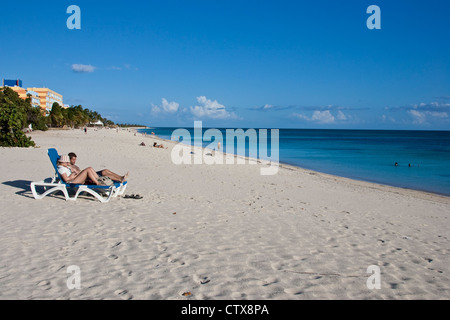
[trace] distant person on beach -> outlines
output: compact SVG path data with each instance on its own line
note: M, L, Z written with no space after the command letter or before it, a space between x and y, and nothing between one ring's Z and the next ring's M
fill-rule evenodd
M84 133L87 134L87 128L85 126L84 131Z
M112 180L116 182L120 182L121 183L127 181L127 180L129 173L128 173L123 176L121 176L107 169L103 169L105 170L95 172L97 176L103 176L108 177ZM76 173L80 173L80 169L77 165L76 167L77 156L75 153L71 152L68 156L69 156L70 167L72 171Z
M69 156L63 154L58 161L58 171L64 181L64 182L74 184L85 184L88 179L95 185L101 185L98 181L99 176L96 173L92 168L88 168L81 171L74 171L71 169L70 160Z
M220 140L217 145L217 150L220 151L221 144Z
M162 145L163 144L159 145L155 142L154 141L153 147L158 148L164 148L164 146Z

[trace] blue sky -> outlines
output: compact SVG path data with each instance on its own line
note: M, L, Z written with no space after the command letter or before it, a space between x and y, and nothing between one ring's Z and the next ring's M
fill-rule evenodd
M137 123L152 126L193 126L195 120L202 120L205 127L265 128L434 129L450 130L450 1L408 1L352 0L346 1L252 1L248 0L206 1L26 1L2 1L0 13L0 78L21 79L25 87L46 86L64 95L65 104L87 107L118 123ZM66 23L70 15L65 12L71 4L81 8L81 30L68 30ZM369 30L365 24L370 15L366 11L371 4L381 8L381 30Z

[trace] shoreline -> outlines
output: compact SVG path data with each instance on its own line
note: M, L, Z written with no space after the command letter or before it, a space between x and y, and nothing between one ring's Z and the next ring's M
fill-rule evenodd
M432 197L437 199L436 200L440 199L445 203L450 203L450 196L445 194L433 192L425 190L415 189L380 183L367 180L345 177L322 172L311 169L298 166L283 162L279 162L279 168L283 168L291 170L300 170L310 172L310 174L321 175L330 179L342 179L355 184L363 184L369 187L388 190L392 192L409 193L425 199ZM264 164L266 164L270 161L261 159L255 158L223 152L219 152L225 156L231 156L237 159L238 158L243 159L247 162L254 162ZM169 143L177 144L178 142L159 137L158 135L144 135L144 136L157 139ZM182 143L180 143L186 146L190 146L194 149L199 147ZM200 147L204 150L209 149L205 147ZM136 130L137 134L143 134L141 133ZM142 130L147 128L138 128Z

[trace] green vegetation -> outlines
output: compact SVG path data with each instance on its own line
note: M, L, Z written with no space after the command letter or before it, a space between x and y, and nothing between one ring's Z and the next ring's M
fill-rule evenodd
M30 138L26 136L23 130L26 127L31 123L37 125L41 125L43 116L38 112L34 111L31 105L31 99L22 100L16 92L9 88L0 89L0 146L5 147L26 147L35 146L35 143Z
M62 127L64 126L76 128L89 125L90 123L94 123L100 120L105 126L113 126L114 122L102 117L98 112L92 111L86 108L85 109L80 105L76 106L72 106L68 108L64 109L58 103L54 103L51 110L49 115L51 127Z
M24 129L31 124L33 129L45 131L50 127L58 128L65 126L75 128L86 126L99 120L103 122L105 126L114 126L113 122L104 118L99 114L81 106L72 106L68 108L62 108L59 104L54 103L50 112L47 116L42 114L40 108L32 107L30 96L25 100L21 99L17 93L8 87L0 88L0 147L26 147L35 146L35 143L25 134Z

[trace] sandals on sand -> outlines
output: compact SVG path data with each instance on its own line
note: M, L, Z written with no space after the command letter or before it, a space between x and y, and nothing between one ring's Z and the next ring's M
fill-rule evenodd
M123 198L136 199L142 199L143 197L138 194L134 195L136 194L130 194L132 195L127 195L123 196Z

